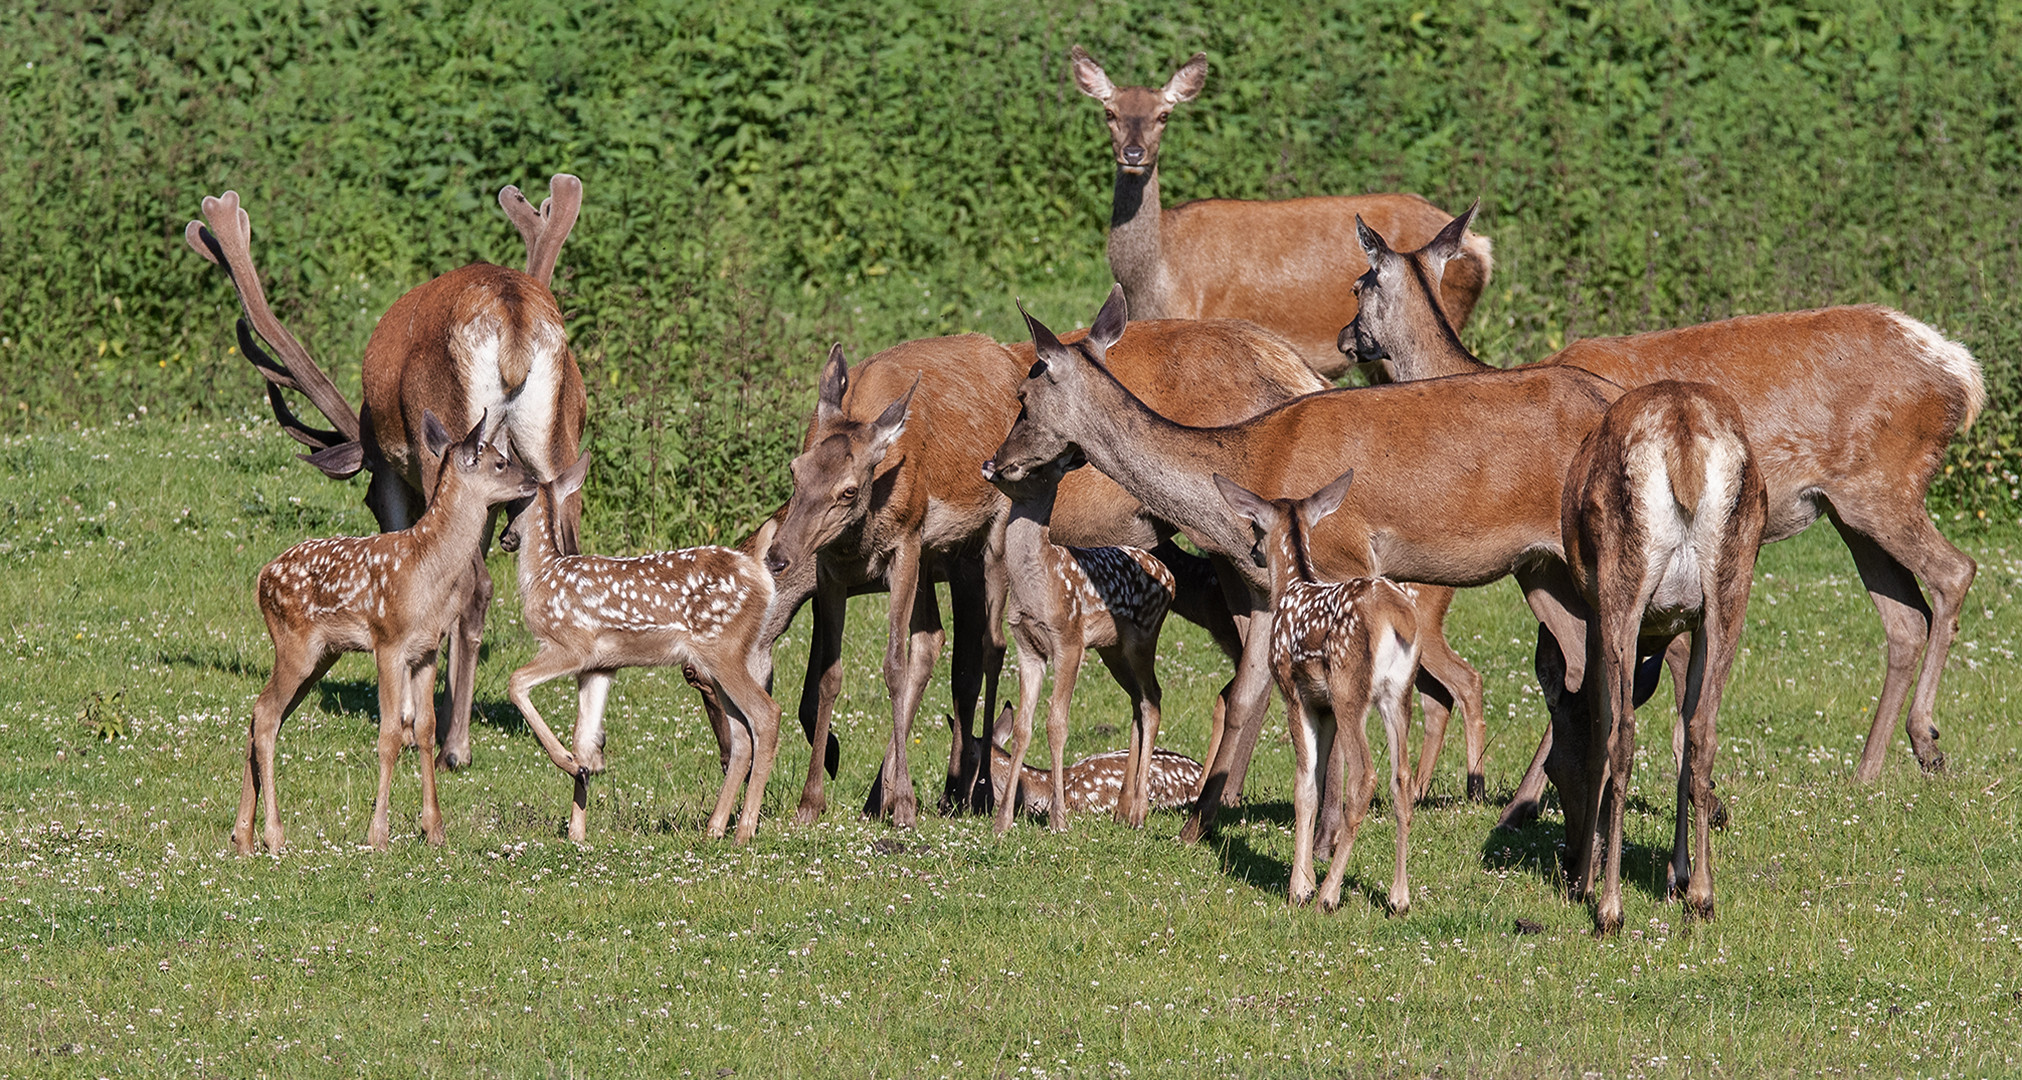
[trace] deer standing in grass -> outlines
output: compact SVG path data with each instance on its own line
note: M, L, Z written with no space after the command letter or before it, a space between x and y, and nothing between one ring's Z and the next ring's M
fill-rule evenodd
M1161 690L1155 673L1156 646L1177 587L1172 572L1149 552L1133 547L1069 548L1052 543L1049 524L1061 481L1079 462L1065 455L1028 475L1022 482L998 485L1013 500L1004 529L1003 556L1008 580L1007 603L1011 632L1018 646L1020 694L1009 758L1023 763L1048 665L1054 667L1054 683L1047 709L1046 729L1051 760L1048 817L1051 829L1064 831L1069 801L1064 754L1072 695L1085 654L1092 647L1134 704L1125 769L1115 808L1116 819L1140 828L1149 812L1152 757L1161 720ZM1000 835L1011 826L1015 808L1011 801L997 802L995 828ZM993 477L993 465L986 461L981 468L986 479Z
M1612 405L1572 462L1563 495L1562 524L1566 554L1582 596L1591 608L1585 692L1554 709L1555 746L1547 766L1563 797L1567 822L1568 879L1575 897L1586 896L1600 877L1595 919L1600 932L1613 933L1622 926L1621 859L1628 786L1635 755L1635 675L1644 658L1661 655L1680 634L1690 639L1686 679L1681 680L1680 719L1686 732L1679 776L1670 886L1693 914L1710 919L1714 906L1710 842L1713 808L1712 775L1719 703L1735 657L1767 512L1765 490L1738 407L1728 394L1707 384L1660 381L1631 390Z
M488 415L520 464L543 481L576 457L587 410L583 383L549 284L559 252L579 212L582 185L573 175L557 174L550 183L553 194L537 212L511 185L500 191L500 202L527 244L526 272L480 262L464 266L409 290L381 317L367 343L361 370L363 405L356 411L268 306L250 252L251 224L234 191L202 200L205 225L190 221L184 236L194 250L227 271L245 311L237 326L239 346L267 382L269 403L283 431L314 451L303 458L333 479L347 479L362 470L372 474L365 500L382 531L402 530L418 521L435 486L436 459L423 446L423 414L430 412L465 427ZM470 761L469 719L480 638L493 587L482 563L496 523L495 514L472 544L472 591L462 598L449 649L450 722L442 745L442 764L454 770ZM336 430L314 428L294 416L281 390L304 394ZM567 511L566 542L573 552L581 503L573 502Z
M1161 87L1115 87L1097 62L1077 44L1070 53L1073 76L1080 91L1102 103L1117 167L1107 252L1110 265L1140 318L1246 318L1287 338L1315 370L1331 379L1349 368L1334 345L1338 330L1358 310L1350 286L1367 268L1350 238L1358 214L1404 242L1424 243L1448 221L1447 214L1415 194L1321 196L1272 201L1205 199L1163 209L1159 189L1159 144L1173 108L1198 96L1206 79L1207 55L1197 52ZM1493 262L1488 238L1472 234L1445 281L1443 302L1454 326L1464 325L1489 279Z
M1051 772L1016 761L1006 749L1013 734L1015 711L1007 702L993 728L990 777L997 806L1011 805L1016 811L1050 817L1056 800ZM1065 767L1065 809L1070 813L1115 812L1131 765L1131 750L1125 749L1092 754ZM1203 770L1200 761L1163 747L1155 747L1150 757L1146 790L1150 809L1175 809L1191 802L1200 784Z
M563 544L562 524L570 498L580 490L590 463L587 453L545 485L509 528L518 540L519 584L527 626L540 646L534 659L510 676L509 695L556 766L576 781L567 836L577 842L586 838L588 776L603 771L603 717L612 679L618 668L683 665L692 679L713 689L715 702L728 704L727 722L716 729L720 744L726 748L725 777L706 830L711 837L723 837L741 785L750 778L736 837L741 845L756 833L763 793L777 754L780 709L764 688L770 674L770 654L758 641L773 594L773 581L756 558L735 549L709 546L623 558L568 553ZM562 745L531 701L532 689L561 676L575 676L579 688L573 752Z
M1971 426L1986 401L1981 369L1970 353L1929 326L1892 309L1866 305L1748 316L1688 328L1577 342L1541 361L1510 370L1581 369L1626 388L1663 380L1702 382L1722 388L1739 408L1768 496L1764 543L1792 537L1826 516L1846 543L1882 620L1886 638L1884 678L1855 780L1869 784L1879 777L1895 719L1902 715L1915 757L1927 773L1944 767L1933 715L1938 683L1977 564L1943 537L1931 522L1924 500L1953 436ZM1365 362L1378 362L1398 383L1498 371L1465 351L1438 303L1444 269L1459 259L1472 208L1419 250L1399 253L1374 232L1362 235L1373 269L1357 283L1361 311L1340 334L1339 347ZM1502 821L1515 825L1536 817L1552 735L1549 730ZM1565 664L1568 691L1582 686L1585 656L1570 649L1547 663ZM1668 651L1675 686L1683 686L1687 654L1682 639Z
M269 563L258 576L257 598L276 652L273 671L253 707L234 842L241 854L255 850L254 819L256 797L264 806L263 840L270 851L280 851L284 840L275 791L275 750L281 725L344 652L374 652L379 674L379 785L367 841L377 850L388 847L391 777L404 744L412 743L420 752L423 799L420 824L431 845L445 842L435 783L433 691L438 647L470 587L474 568L469 556L497 505L533 495L534 483L498 447L487 445L484 416L454 445L432 412L423 413L424 450L436 459L436 484L428 507L411 527L374 536L312 539L293 546Z
M906 343L852 368L832 354L796 468L795 498L773 516L777 526L765 554L778 588L763 640L769 648L803 602L813 598L814 624L798 716L815 752L797 815L811 821L827 806L822 770L835 776L840 748L828 728L841 678L841 643L845 597L892 589L900 555L931 529L935 540L917 559L926 580L949 579L954 621L954 734L943 806L982 807L986 739L971 733L976 695L1003 639L991 637L1004 582L985 562L989 527L1000 521L1007 503L977 472L1018 412L1016 387L1033 362L1029 341L1008 351L982 339L968 337ZM1282 339L1243 320L1143 321L1109 354L1121 378L1161 409L1194 423L1229 423L1325 385ZM1092 470L1079 470L1065 477L1049 523L1054 539L1077 547L1135 545L1172 559L1178 590L1172 611L1207 627L1225 652L1240 653L1242 638L1226 601L1236 576L1205 573L1199 560L1162 541L1174 531L1113 482ZM896 719L917 705L944 638L938 606L917 597L890 607L888 663L901 654L903 681L889 680ZM874 462L866 432L901 394L913 393L914 417L939 418L896 439ZM1440 694L1479 716L1480 676L1449 651ZM883 780L889 761L864 808L871 815L889 811Z
M1396 857L1388 901L1392 914L1406 914L1411 903L1406 864L1413 797L1408 745L1409 693L1418 663L1415 601L1399 586L1378 576L1324 582L1316 575L1308 536L1339 507L1354 477L1353 469L1306 498L1267 500L1216 473L1214 480L1228 508L1251 525L1255 542L1253 561L1267 567L1271 583L1272 635L1269 650L1273 678L1286 701L1295 757L1294 803L1295 849L1290 881L1290 899L1299 904L1313 898L1317 810L1324 791L1343 804L1341 836L1333 845L1330 869L1319 891L1319 905L1328 912L1338 907L1348 856L1376 789L1374 762L1365 727L1372 706L1383 722L1391 766L1390 796L1397 823ZM1334 774L1323 789L1322 769Z
M1561 632L1576 628L1579 601L1562 560L1558 498L1572 454L1620 389L1586 372L1564 367L1459 381L1459 390L1421 385L1330 390L1289 401L1239 423L1197 428L1162 417L1108 371L1103 358L1123 334L1122 288L1114 289L1086 339L1068 346L1028 315L1038 359L1019 391L1024 410L993 458L999 474L1012 481L1075 448L1158 518L1176 526L1246 588L1248 627L1226 726L1183 838L1197 841L1209 832L1238 759L1246 760L1269 698L1270 581L1250 560L1251 536L1236 528L1211 478L1219 472L1254 492L1274 496L1315 490L1353 465L1361 478L1343 506L1312 533L1314 566L1328 580L1379 574L1395 580L1450 587L1480 586L1514 573L1541 619Z

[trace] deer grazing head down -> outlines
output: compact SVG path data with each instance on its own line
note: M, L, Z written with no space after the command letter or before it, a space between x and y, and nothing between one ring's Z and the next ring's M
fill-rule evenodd
M1173 107L1196 97L1204 86L1207 63L1206 53L1197 52L1160 88L1114 86L1100 65L1078 44L1069 51L1075 83L1082 93L1102 102L1118 169L1135 175L1155 168L1160 141Z
M985 475L994 482L1018 483L1048 463L1071 453L1079 457L1078 449L1063 432L1070 430L1067 420L1088 405L1080 387L1088 364L1102 365L1108 349L1120 341L1126 327L1127 309L1122 286L1115 284L1085 338L1072 344L1062 344L1052 331L1019 306L1034 340L1036 359L1019 391L1020 413L1005 440L985 466Z
M866 517L875 502L873 482L879 466L904 432L914 389L892 402L873 422L852 421L843 411L843 398L849 387L848 365L841 344L833 345L821 376L815 421L805 450L792 460L793 494L764 562L775 576L808 559Z
M1419 250L1401 253L1392 249L1385 238L1357 217L1357 237L1371 267L1353 285L1358 309L1354 319L1341 330L1337 347L1353 361L1362 363L1389 362L1393 367L1412 358L1397 355L1395 344L1436 341L1455 351L1466 352L1441 307L1441 285L1446 263L1465 254L1468 230L1479 209L1479 200L1447 225ZM1425 376L1416 373L1394 376L1393 382Z

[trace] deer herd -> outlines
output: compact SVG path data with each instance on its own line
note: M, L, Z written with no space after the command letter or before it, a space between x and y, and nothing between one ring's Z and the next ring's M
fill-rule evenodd
M1026 312L1029 340L1006 345L976 334L898 343L852 367L838 344L822 366L788 501L742 544L612 558L579 551L587 396L549 281L583 198L577 178L559 174L538 211L511 186L499 198L526 243L526 271L476 262L414 288L382 316L362 356L363 407L354 410L267 305L236 193L206 199L188 242L229 274L244 310L236 338L264 378L276 420L333 479L371 472L366 498L381 535L302 541L265 567L256 594L276 650L272 676L253 707L234 842L243 853L284 843L274 784L278 728L343 651L373 651L380 679L380 782L368 841L387 846L391 776L404 745L420 751L425 837L444 841L435 770L466 767L477 645L493 589L484 558L502 516L536 657L510 676L509 698L574 790L568 836L586 836L589 777L604 770L604 708L618 668L675 665L701 693L725 770L708 833L751 839L779 745L780 708L770 693L774 642L811 600L813 632L797 714L812 750L796 819L820 818L842 749L831 727L849 596L886 593L890 739L863 812L910 827L919 810L907 755L915 718L952 624L952 726L942 812L992 812L1001 834L1022 810L1065 829L1068 811L1105 810L1139 828L1153 808L1190 807L1181 838L1201 841L1239 797L1274 684L1287 704L1295 762L1292 900L1314 896L1316 858L1331 858L1318 902L1337 906L1350 849L1377 787L1366 717L1382 718L1397 839L1389 909L1408 909L1407 831L1454 712L1461 714L1467 796L1485 798L1483 679L1445 640L1452 591L1514 577L1539 624L1536 669L1550 721L1502 823L1534 819L1548 780L1565 808L1565 885L1605 933L1620 928L1623 826L1639 705L1668 663L1676 695L1677 820L1669 886L1693 914L1711 918L1716 713L1738 649L1757 550L1827 517L1850 549L1887 635L1883 681L1856 779L1877 779L1899 714L1921 767L1939 771L1936 690L1976 563L1935 530L1923 500L1949 444L1985 404L1980 368L1967 350L1905 314L1871 305L1749 316L1684 329L1581 341L1537 362L1500 370L1474 358L1458 337L1493 270L1490 241L1413 194L1160 204L1158 149L1172 110L1203 90L1207 58L1197 53L1161 87L1120 87L1077 45L1068 58L1076 86L1104 107L1116 168L1108 257L1117 283L1084 332L1060 336ZM1169 613L1204 627L1235 668L1214 704L1205 763L1162 749L1158 641ZM1127 747L1069 765L1063 756L1076 674L1091 648L1133 703ZM531 701L535 686L568 674L578 686L572 745L565 747ZM992 723L1008 625L1017 653L1018 697ZM433 699L438 651L447 638L449 722L439 740ZM1049 668L1045 769L1024 764ZM1415 772L1405 738L1416 688L1427 728ZM304 424L282 390L303 394L335 430ZM1374 385L1338 389L1326 381L1354 367ZM947 624L934 583L949 584Z

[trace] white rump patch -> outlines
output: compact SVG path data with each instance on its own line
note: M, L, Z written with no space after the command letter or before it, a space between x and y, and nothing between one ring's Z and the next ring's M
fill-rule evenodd
M1933 327L1898 311L1885 308L1885 314L1911 342L1917 354L1928 363L1940 369L1962 386L1967 398L1966 407L1960 430L1969 430L1985 406L1986 396L1981 366L1964 346L1947 338Z

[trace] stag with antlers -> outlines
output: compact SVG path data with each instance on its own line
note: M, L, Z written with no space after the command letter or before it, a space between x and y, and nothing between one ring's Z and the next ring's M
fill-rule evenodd
M423 417L428 411L465 426L488 414L517 461L543 482L576 458L587 411L582 379L549 284L557 258L581 205L581 184L575 177L560 173L551 180L552 196L537 210L511 185L498 198L527 245L526 272L481 262L464 266L416 287L397 300L375 326L362 361L363 406L355 410L268 305L251 253L251 223L235 191L202 200L203 223L191 221L184 234L192 249L227 271L245 311L236 328L239 346L267 382L269 402L282 430L313 451L302 457L334 480L370 472L366 502L383 532L403 529L418 521L435 486L437 461L423 447ZM459 602L449 653L450 721L442 746L442 765L457 769L470 761L469 721L479 642L493 587L482 562L496 524L496 513L472 544L472 589ZM335 430L313 427L295 416L282 390L303 393ZM565 544L573 552L581 504L572 502L566 512Z

